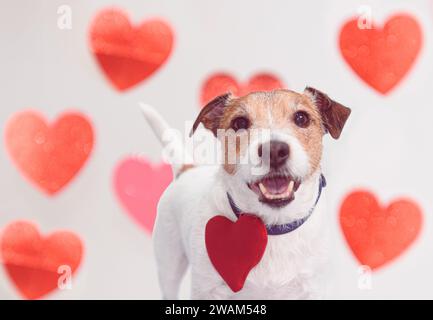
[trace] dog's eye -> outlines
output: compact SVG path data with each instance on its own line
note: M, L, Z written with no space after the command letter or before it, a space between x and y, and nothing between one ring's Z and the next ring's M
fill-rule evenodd
M310 122L310 118L308 114L304 111L299 111L294 114L294 121L296 125L302 128L305 128L309 126Z
M233 119L231 123L231 128L235 131L237 131L243 129L248 129L250 125L250 122L248 118L244 117L238 117L234 119Z

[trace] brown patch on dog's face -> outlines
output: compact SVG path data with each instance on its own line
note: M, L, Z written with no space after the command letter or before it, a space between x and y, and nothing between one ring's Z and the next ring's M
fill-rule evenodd
M271 92L256 92L243 97L231 100L226 107L220 122L220 129L226 130L233 129L233 121L240 117L244 117L248 119L250 123L249 128L239 135L249 134L254 129L269 129L285 131L295 136L303 146L309 157L311 172L314 172L320 164L322 149L322 138L324 131L320 113L311 100L307 96L286 90L278 90ZM309 118L309 124L305 127L300 127L295 123L294 119L296 112L304 112ZM244 140L236 143L237 160L244 155L248 148L248 146ZM224 167L228 173L234 173L237 165L225 163ZM227 145L225 142L225 152L228 153Z
M205 106L195 122L192 134L200 122L220 138L223 144L225 157L224 162L224 169L230 174L234 174L241 158L248 150L252 130L268 129L285 133L296 138L302 146L309 159L310 174L316 170L320 164L322 152L322 137L326 132L330 132L331 136L337 140L350 113L349 109L330 99L327 95L313 88L307 88L303 95L289 90L277 90L270 92L255 92L239 98L235 98L227 94L216 98ZM236 141L235 146L231 146L229 141ZM222 135L218 134L218 130L222 130Z

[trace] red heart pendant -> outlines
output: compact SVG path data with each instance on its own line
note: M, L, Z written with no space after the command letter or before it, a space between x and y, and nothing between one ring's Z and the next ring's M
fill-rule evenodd
M83 246L80 239L71 232L63 231L58 231L46 237L41 236L38 230L33 224L23 221L21 222L15 222L7 226L2 234L0 252L6 271L22 295L27 299L37 299L49 293L57 288L62 277L63 272L71 271L70 277L76 271L81 261L83 253ZM65 266L68 269L58 269Z
M14 162L29 179L50 195L56 193L63 187L76 175L90 155L94 141L92 126L84 116L78 113L65 113L56 121L52 125L48 125L43 117L34 111L26 111L14 115L8 124L5 133L6 146Z
M234 77L228 74L220 73L211 76L206 80L202 87L201 94L201 102L203 106L208 102L219 95L230 92L237 96L242 96L255 91L270 91L276 89L284 88L285 86L281 80L274 75L267 73L263 73L257 74L251 78L247 83L239 84Z
M246 279L251 269L259 263L265 251L267 243L267 233L266 228L262 221L257 217L250 215L241 215L235 223L223 216L215 216L208 221L205 232L205 240L207 252L212 264L233 292L239 292L243 287Z
M347 22L343 27L340 33L340 50L345 60L358 75L362 79L369 85L381 93L385 94L397 85L404 76L408 73L415 61L422 46L422 31L416 19L408 15L396 15L388 20L382 29L373 26L371 29L359 29L357 19L353 19Z
M351 249L358 260L362 265L367 265L372 269L377 269L402 254L416 238L420 232L422 224L422 215L421 210L415 202L403 199L392 202L386 207L380 206L376 198L372 193L364 191L358 191L352 193L347 196L342 205L340 211L340 223L346 239Z
M121 91L125 90L137 84L151 75L165 62L171 53L174 39L173 33L168 24L159 19L148 20L137 26L132 26L126 14L120 10L116 9L105 9L96 16L90 28L90 44L94 54L98 62L108 78L115 87Z

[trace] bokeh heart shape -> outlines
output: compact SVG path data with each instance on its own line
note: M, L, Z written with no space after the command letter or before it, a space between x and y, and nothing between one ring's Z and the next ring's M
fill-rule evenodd
M340 210L340 224L344 235L350 248L357 259L363 265L367 265L373 270L379 268L400 256L415 240L419 235L422 225L422 212L420 208L414 201L407 199L399 199L392 201L389 205L385 206L380 204L373 193L366 191L355 191L346 196L342 204Z
M155 18L147 20L137 25L132 25L126 13L121 10L114 8L109 8L99 12L94 19L91 25L89 34L91 49L98 63L111 83L117 90L122 91L129 89L154 74L167 60L173 48L174 37L172 29L166 22L159 18Z
M23 297L27 299L38 299L57 289L62 281L62 276L71 277L77 270L82 260L84 248L80 238L73 233L68 231L56 231L46 236L41 235L35 225L29 222L23 221L18 221L7 225L1 234L0 243L0 249L1 259L7 274Z
M135 158L131 157L123 160L118 164L114 171L114 187L116 195L128 214L142 227L148 232L152 232L157 212L157 204L163 192L173 179L171 167L164 163L154 164L143 158Z
M227 73L217 73L208 77L202 85L201 92L200 102L203 106L208 102L219 95L230 92L236 96L242 96L255 91L272 91L270 90L285 88L285 83L276 76L270 73L259 73L251 77L247 82L243 83L238 82L233 76Z
M414 64L422 47L423 40L422 31L417 19L407 14L400 14L391 17L386 22L382 28L373 25L370 29L366 28L360 28L358 25L358 18L352 19L343 26L340 32L339 43L342 56L355 73L367 84L382 94L386 94L398 84L407 74Z
M7 124L5 132L5 141L8 152L13 161L23 174L41 189L49 195L53 195L63 188L77 174L91 154L94 142L93 128L90 122L83 114L76 112L67 112L60 115L58 119L51 124L47 123L43 116L34 111L24 111L14 115Z

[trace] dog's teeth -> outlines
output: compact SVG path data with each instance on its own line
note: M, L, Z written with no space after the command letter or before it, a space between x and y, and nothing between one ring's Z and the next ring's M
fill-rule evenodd
M291 180L288 186L287 192L290 194L292 191L294 187L294 182L295 181Z
M268 192L265 186L260 182L259 185L259 187L261 191L265 196L266 194L267 196Z
M288 188L286 191L282 196L282 198L288 198L290 196L291 192L290 188L289 190Z
M260 190L265 198L272 200L289 198L293 190L294 186L294 180L290 181L287 189L284 193L278 194L271 194L261 182L258 185Z
M267 199L272 199L270 200L277 199L277 196L270 193L268 191L265 186L261 183L259 183L259 187L262 193Z

